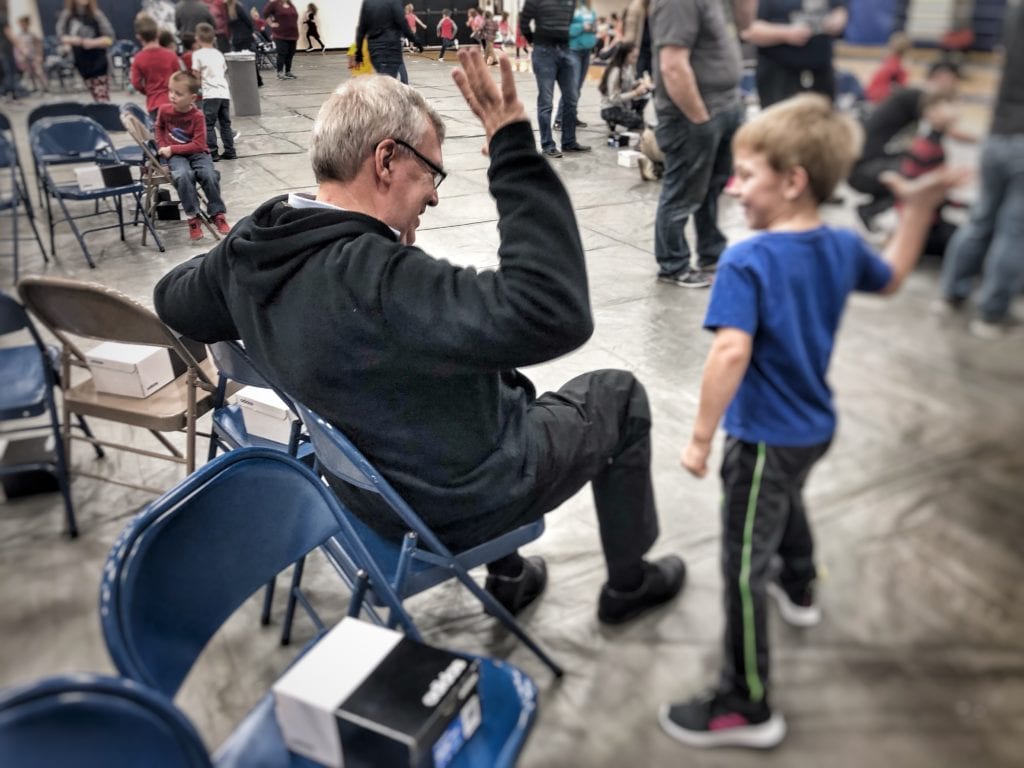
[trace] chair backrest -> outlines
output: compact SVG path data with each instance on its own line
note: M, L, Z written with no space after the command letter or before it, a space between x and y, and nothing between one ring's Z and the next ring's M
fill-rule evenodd
M44 345L24 307L11 296L0 290L0 336L24 330L28 331L41 350Z
M82 115L78 116L52 117L44 118L32 124L30 132L30 141L33 155L37 163L54 164L76 163L91 160L117 162L117 154L112 141L102 126L91 118Z
M213 343L208 345L212 361L220 374L243 385L265 388L274 388L267 379L254 365L238 342L230 341Z
M26 277L18 283L19 294L25 306L64 342L69 343L65 334L103 340L168 347L179 353L186 362L191 362L192 358L173 332L152 311L120 292L101 284L56 277Z
M120 107L120 111L121 115L129 114L133 116L146 127L147 130L152 131L153 124L148 112L144 108L137 104L132 102L125 102Z
M248 597L272 577L338 532L342 514L334 494L305 465L277 450L245 447L218 457L151 504L133 520L114 543L104 568L100 599L101 624L109 652L120 673L173 697L209 639Z
M193 726L169 699L154 691L124 679L91 675L76 675L45 679L0 693L0 764L20 768L48 768L71 764L79 768L107 768L118 765L146 766L150 768L211 768L211 762L201 739Z
M120 106L110 103L89 103L84 106L84 115L94 120L107 131L121 132L125 130L120 118Z
M1 128L0 129L0 168L8 168L12 170L12 175L18 167L18 160L15 148ZM0 201L10 192L16 199L18 190L14 188L6 190L0 185ZM16 174L12 176L13 184L16 184L17 179Z
M64 101L66 102L56 102L41 105L31 110L28 115L27 120L28 127L31 128L33 124L44 118L71 116L81 116L85 114L84 110L85 104L78 102Z

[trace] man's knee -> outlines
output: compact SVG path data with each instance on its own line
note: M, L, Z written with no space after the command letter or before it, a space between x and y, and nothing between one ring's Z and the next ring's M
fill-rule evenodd
M650 408L647 393L642 383L631 372L619 369L604 369L585 374L588 388L595 393L599 404L614 407L623 417L631 423L634 430L649 431L651 419Z

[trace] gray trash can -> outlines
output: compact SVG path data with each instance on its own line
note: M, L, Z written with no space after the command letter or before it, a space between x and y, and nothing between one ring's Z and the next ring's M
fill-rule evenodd
M230 95L235 115L241 116L261 115L259 92L257 85L255 54L251 52L234 52L225 54L227 65Z

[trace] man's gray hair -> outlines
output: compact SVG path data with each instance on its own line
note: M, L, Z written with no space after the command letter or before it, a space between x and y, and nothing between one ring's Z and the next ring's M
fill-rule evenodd
M389 138L403 141L414 146L418 144L432 124L440 143L444 141L445 129L440 116L416 90L391 77L379 76L353 77L340 86L321 107L313 127L310 149L311 163L318 183L330 180L346 183L356 177L362 164L380 142Z

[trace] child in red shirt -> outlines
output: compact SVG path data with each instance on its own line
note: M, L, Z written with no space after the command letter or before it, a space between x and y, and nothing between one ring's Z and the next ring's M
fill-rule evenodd
M446 8L442 12L442 18L439 22L436 29L437 34L441 41L441 50L438 59L443 61L446 50L453 47L458 51L458 42L456 38L457 29L457 25L451 17L451 10Z
M146 96L146 109L154 120L159 108L170 103L168 96L168 85L170 77L181 69L181 63L177 55L159 44L159 31L156 21L147 14L141 13L135 18L134 27L137 38L144 48L132 58L130 74L131 83L136 90Z
M873 74L865 91L866 98L871 103L877 104L888 98L894 85L904 86L907 82L908 74L903 65L903 58L912 46L908 37L902 32L896 32L890 38L888 44L889 52L877 71Z
M198 98L199 80L189 72L180 71L170 78L168 88L169 103L158 110L155 133L159 156L168 159L172 177L188 221L190 240L197 240L203 237L196 182L202 186L207 198L207 214L221 234L226 234L231 230L226 218L226 208L219 189L219 181L207 144L205 114L194 106Z

